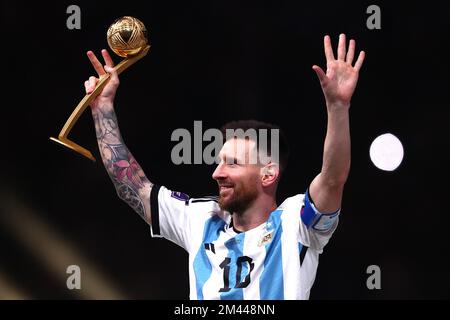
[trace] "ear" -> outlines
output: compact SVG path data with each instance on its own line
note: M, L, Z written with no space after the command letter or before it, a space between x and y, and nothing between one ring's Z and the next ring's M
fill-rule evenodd
M279 170L279 166L275 163L271 162L261 168L261 180L263 187L267 187L275 183L278 179L280 171Z

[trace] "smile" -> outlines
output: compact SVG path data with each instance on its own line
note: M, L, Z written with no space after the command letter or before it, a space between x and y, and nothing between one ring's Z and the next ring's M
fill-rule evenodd
M219 186L219 191L220 193L225 192L232 189L232 187L230 186Z

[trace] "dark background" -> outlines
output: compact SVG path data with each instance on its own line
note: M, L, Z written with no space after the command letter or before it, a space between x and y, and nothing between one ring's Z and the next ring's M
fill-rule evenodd
M316 63L324 67L323 34L331 34L334 48L340 32L357 40L357 51L364 49L367 53L351 108L352 168L346 187L340 225L321 258L316 281L311 293L311 299L449 299L449 290L447 178L449 63L449 6L443 1L398 2L362 1L123 1L119 3L94 1L1 2L2 76L0 175L0 298L67 299L188 299L188 256L182 249L165 240L151 238L148 226L118 198L101 162L93 163L52 143L48 137L57 135L72 111L84 95L83 82L94 72L84 52L107 47L106 30L115 19L124 15L134 15L146 24L152 46L149 55L125 72L116 99L116 110L125 142L152 181L194 196L216 193L216 184L211 178L213 165L173 165L169 154L176 143L170 140L171 133L179 127L193 131L194 120L203 120L203 128L217 128L229 120L254 118L279 124L288 136L292 150L289 167L279 189L279 200L303 192L320 169L326 125L326 112L321 89L311 66ZM405 155L402 165L394 172L379 171L369 160L369 147L374 138L386 132L395 134L404 143ZM91 151L99 158L91 115L87 110L76 124L70 138ZM82 291L69 291L66 286L66 266L79 265L82 271ZM367 7L375 3L381 7L381 30L366 29ZM68 30L66 9L71 3L81 7L81 30ZM368 290L366 269L370 264L381 267L381 290Z

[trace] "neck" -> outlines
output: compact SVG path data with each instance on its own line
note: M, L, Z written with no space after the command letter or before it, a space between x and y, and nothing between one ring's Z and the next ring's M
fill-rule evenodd
M252 229L264 223L268 220L270 213L276 209L277 205L274 197L267 194L262 194L256 199L250 207L243 212L233 214L233 226L236 230L244 232Z

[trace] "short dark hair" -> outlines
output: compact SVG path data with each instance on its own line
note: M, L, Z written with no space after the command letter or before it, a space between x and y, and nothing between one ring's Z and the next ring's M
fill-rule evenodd
M228 138L226 133L227 129L236 130L240 129L245 132L249 129L255 129L257 136L257 150L259 153L260 147L260 139L259 137L260 129L265 129L269 131L273 129L277 129L279 133L279 159L280 173L284 172L285 168L287 167L289 155L289 147L287 139L284 133L278 125L272 124L264 122L257 120L251 119L249 120L243 120L231 121L223 125L221 128L222 136L223 134L224 143L231 138L234 138L238 136L228 136ZM267 149L267 155L271 156L270 151L271 153L272 147L271 134L268 134Z

